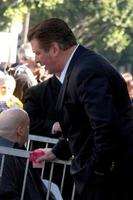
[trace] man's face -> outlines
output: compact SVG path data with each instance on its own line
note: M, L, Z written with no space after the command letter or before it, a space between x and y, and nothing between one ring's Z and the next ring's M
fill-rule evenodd
M38 62L42 65L45 65L45 69L48 70L49 73L52 74L56 73L58 72L58 68L57 65L58 67L57 61L58 63L58 58L59 52L58 54L58 49L51 45L51 46L48 52L46 52L42 47L41 48L37 39L33 39L31 42L33 52L34 52L36 56L35 60L36 58L36 62Z

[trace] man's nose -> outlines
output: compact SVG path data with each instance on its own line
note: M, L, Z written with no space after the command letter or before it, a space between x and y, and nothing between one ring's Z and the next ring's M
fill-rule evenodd
M39 60L37 55L35 55L35 62L38 63L39 63Z

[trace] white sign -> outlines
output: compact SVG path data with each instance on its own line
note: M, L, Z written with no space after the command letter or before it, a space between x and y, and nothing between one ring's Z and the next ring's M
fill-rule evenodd
M18 39L18 35L12 33L4 32L0 32L0 63L2 62L11 63L15 63L16 61L17 45Z

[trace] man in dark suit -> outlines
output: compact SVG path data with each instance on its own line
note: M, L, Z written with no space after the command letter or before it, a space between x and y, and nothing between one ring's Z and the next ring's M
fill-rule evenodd
M65 22L59 19L53 18L44 21L31 29L28 34L28 38L31 43L33 51L36 55L36 60L45 65L49 73L60 73L60 80L63 84L59 94L57 106L59 120L63 135L62 137L54 148L47 151L44 156L40 157L36 162L40 162L43 160L54 159L57 157L61 159L66 159L72 156L71 173L74 178L77 190L80 195L79 199L86 200L116 200L121 199L126 200L133 199L133 193L128 180L133 181L133 112L131 102L128 93L126 84L122 77L112 65L102 56L77 44L75 37L70 29Z

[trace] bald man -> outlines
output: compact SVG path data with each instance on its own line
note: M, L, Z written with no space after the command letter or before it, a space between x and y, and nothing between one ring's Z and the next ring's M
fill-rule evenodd
M28 114L22 109L16 108L12 108L2 112L0 115L0 146L4 146L14 148L21 149L25 149L24 144L27 140L28 139L29 127L29 119ZM26 160L22 158L11 156L6 156L5 159L3 172L2 177L0 183L0 200L20 200L23 181L25 168ZM36 170L32 168L31 164L31 162L29 166L28 173L26 183L24 198L24 200L45 200L46 198L46 188L45 188L43 183L41 180L39 175ZM50 192L50 199L53 200L55 199L53 195ZM0 162L1 164L1 159L2 155L0 155Z
M1 113L0 116L0 137L7 139L13 142L13 143L17 143L21 145L24 145L28 138L29 128L29 119L28 114L22 109L13 108L6 110Z

